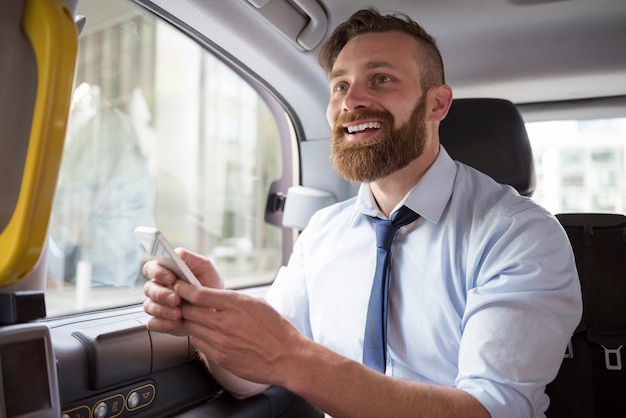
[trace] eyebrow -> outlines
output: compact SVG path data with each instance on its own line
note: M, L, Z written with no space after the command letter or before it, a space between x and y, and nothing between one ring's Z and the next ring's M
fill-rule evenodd
M374 61L369 61L364 64L361 68L362 70L367 71L382 68L397 69L398 67L387 61L383 60L372 60ZM338 69L331 72L328 78L330 80L334 78L343 76L347 71L342 69Z

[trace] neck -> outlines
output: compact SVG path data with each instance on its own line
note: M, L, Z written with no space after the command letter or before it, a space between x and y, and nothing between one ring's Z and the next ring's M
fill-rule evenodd
M374 181L369 184L371 190L379 208L388 218L394 208L404 197L420 180L436 159L439 151L437 146L435 152L425 153L411 162L406 166L383 178Z

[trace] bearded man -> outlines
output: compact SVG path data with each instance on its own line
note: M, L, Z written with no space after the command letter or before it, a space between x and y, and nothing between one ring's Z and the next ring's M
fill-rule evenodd
M215 376L236 396L243 397L261 391L270 384L285 387L334 417L542 417L549 403L543 389L557 374L567 342L579 321L583 309L572 249L557 220L534 202L465 165L452 160L440 144L438 130L452 103L452 89L445 83L442 60L435 42L418 24L402 14L384 16L370 9L359 11L336 29L321 51L320 61L328 76L331 94L326 116L332 129L332 160L336 170L348 180L361 183L357 197L318 211L299 237L288 265L280 271L265 301L218 289L223 282L209 261L187 251L180 253L205 286L199 289L174 278L171 273L154 262L146 263L143 273L154 280L146 285L148 329L192 336L193 345L204 354ZM378 238L377 231L392 228L396 235ZM386 284L380 296L377 279Z

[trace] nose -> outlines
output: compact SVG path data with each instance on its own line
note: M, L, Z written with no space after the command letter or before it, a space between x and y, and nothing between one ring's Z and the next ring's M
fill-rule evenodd
M372 97L369 90L366 86L359 83L354 83L350 85L346 93L343 98L342 105L342 110L347 112L352 111L363 108L368 108L372 106Z

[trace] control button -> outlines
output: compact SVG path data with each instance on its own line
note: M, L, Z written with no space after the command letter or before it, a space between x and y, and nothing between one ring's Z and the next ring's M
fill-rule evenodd
M154 399L155 395L155 387L151 384L150 384L138 389L137 391L138 391L141 397L141 405L142 407L146 406L151 403Z
M95 406L94 411L94 417L97 418L102 418L106 417L108 410L107 404L104 402L100 402Z
M106 401L109 403L110 411L110 416L112 417L116 417L122 413L124 409L124 400L123 396L119 395L117 395Z
M128 397L128 407L131 409L133 409L137 407L140 401L140 397L138 393L135 391L133 391Z
M126 399L126 404L129 411L133 411L147 406L154 400L155 394L155 388L153 384L147 384L136 388L131 392L129 394Z
M80 406L75 408L63 411L63 413L62 418L92 418L92 414L90 410L87 406Z

